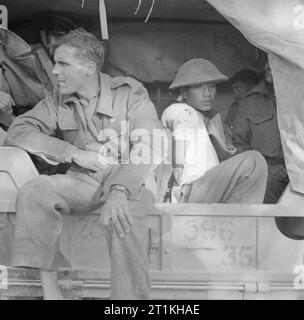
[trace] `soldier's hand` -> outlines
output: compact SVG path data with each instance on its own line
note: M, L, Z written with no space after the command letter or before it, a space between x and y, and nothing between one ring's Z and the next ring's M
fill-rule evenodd
M112 190L109 195L105 203L102 208L100 220L101 224L106 227L112 226L116 233L118 237L123 238L125 234L130 232L130 230L132 223L132 219L129 211L127 197L125 193L121 191Z
M103 165L107 165L113 163L113 160L108 156L107 155L107 148L103 145L101 143L97 143L95 142L93 143L88 143L86 146L86 150L95 152L99 154L99 160Z
M72 156L73 162L74 162L81 167L94 171L94 172L107 169L108 165L104 163L103 159L97 152L81 150L79 148L78 151L74 153L73 158Z
M11 115L13 114L13 111L12 106L15 106L15 103L13 99L10 95L5 92L0 90L0 110L1 110Z

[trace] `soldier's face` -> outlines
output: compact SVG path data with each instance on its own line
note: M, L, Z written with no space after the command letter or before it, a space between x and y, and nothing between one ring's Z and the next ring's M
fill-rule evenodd
M248 85L243 82L239 81L235 82L232 85L233 95L234 93L235 98L240 98L244 97L244 96L253 86Z
M182 93L185 102L189 105L198 110L203 111L207 111L211 109L212 107L212 101L214 100L216 93L216 87L215 83L211 82L206 82L196 85L190 86L184 89Z
M81 92L87 81L87 62L82 59L75 56L76 49L65 45L61 45L55 50L54 59L55 64L52 73L57 77L59 91L63 94L68 94L77 93Z

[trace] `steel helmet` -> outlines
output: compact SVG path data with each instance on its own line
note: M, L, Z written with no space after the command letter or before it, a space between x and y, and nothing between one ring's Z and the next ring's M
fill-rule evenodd
M221 81L228 80L228 77L223 74L209 61L201 58L196 58L198 59L193 59L188 61L181 66L169 88L170 89L175 89L180 87L192 85L204 82L217 82Z

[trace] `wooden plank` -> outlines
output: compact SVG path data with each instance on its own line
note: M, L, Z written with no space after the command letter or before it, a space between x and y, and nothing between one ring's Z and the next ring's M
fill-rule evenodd
M173 215L177 216L181 215L206 216L210 216L253 217L284 217L288 216L293 217L304 217L303 211L299 205L273 204L226 204L208 204L186 203L179 204L165 203L157 203L155 207L165 214ZM304 196L303 198L303 206L304 204Z
M199 204L185 203L181 204L161 203L156 203L156 208L160 210L162 214L179 216L182 215L205 216L220 216L243 217L304 217L304 213L298 205L291 205L279 204L275 205L269 204ZM15 212L15 201L0 200L0 212ZM99 211L94 211L89 214L96 215L100 215Z
M304 217L304 214L299 205L271 204L201 204L185 203L181 204L161 203L156 203L156 208L160 210L163 214L177 216L183 215L204 216L220 216L243 217ZM15 201L0 200L0 212L15 212ZM96 215L100 215L99 211L94 211L89 214Z

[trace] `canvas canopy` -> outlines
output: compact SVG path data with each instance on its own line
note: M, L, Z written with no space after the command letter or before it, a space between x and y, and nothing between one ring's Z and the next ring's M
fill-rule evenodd
M273 73L277 102L279 127L281 135L284 155L292 187L295 191L304 193L304 104L303 106L304 97L304 5L302 1L296 0L244 0L240 1L236 0L207 0L209 2L235 26L236 26L251 43L269 53L270 64Z
M225 19L205 0L117 0L104 0L108 18L128 19L133 18L143 22L147 17L150 11L149 21L157 19L192 20L190 21L201 20L212 22L217 21L225 22ZM55 12L63 14L78 15L83 16L98 17L99 13L99 0L2 0L1 5L7 6L9 14L9 22L13 22L22 20L30 16L35 17L44 12Z
M250 68L258 71L262 69L265 62L265 56L263 52L250 44L242 34L226 20L209 4L205 1L199 0L156 0L149 20L145 23L152 1L148 0L105 0L107 12L109 35L106 62L103 70L111 76L127 75L135 78L145 84L158 111L159 115L173 101L168 88L179 67L188 60L195 58L205 58L214 63L223 74L230 76L243 68ZM46 23L45 14L52 14L68 18L77 26L81 26L100 37L100 25L98 13L98 0L85 0L82 8L82 0L55 0L51 1L23 0L14 1L2 0L8 9L10 29L30 44L40 42L38 29ZM214 108L225 118L227 111L233 100L230 84L220 84Z
M234 28L209 4L205 1L199 0L155 0L153 5L151 0L105 0L109 32L109 40L107 44L107 55L105 71L113 76L122 75L129 75L143 82L171 82L178 68L187 60L200 57L211 60L224 73L230 76L242 68L261 69L262 63L258 61L255 48L249 44L243 36ZM98 4L100 0L54 0L50 1L32 0L4 0L0 3L7 6L9 19L9 27L28 42L33 43L40 41L38 37L34 38L35 33L30 29L30 25L41 20L41 28L45 22L45 13L67 17L73 21L76 26L82 26L101 37ZM146 20L151 8L150 20Z
M110 38L107 48L107 58L105 71L114 76L121 75L128 75L134 77L143 82L164 82L169 83L173 80L176 73L180 66L188 60L195 58L204 58L212 61L226 76L231 76L237 71L244 67L256 69L262 68L262 60L256 61L256 49L248 43L237 30L228 26L218 25L209 25L194 23L186 23L177 22L173 23L161 22L156 22L145 25L141 25L138 23L123 22L110 24L109 28Z

